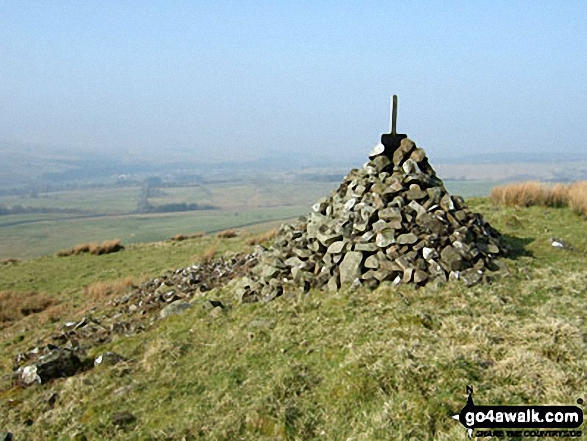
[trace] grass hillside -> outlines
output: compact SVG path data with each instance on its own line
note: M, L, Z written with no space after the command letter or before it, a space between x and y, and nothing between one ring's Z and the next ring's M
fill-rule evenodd
M48 256L0 266L0 290L6 303L2 311L15 311L0 322L0 429L12 432L16 440L193 440L466 440L465 429L449 417L466 404L465 385L474 386L476 404L533 405L575 405L579 397L587 402L587 221L566 207L495 208L488 199L472 199L467 202L501 232L514 251L506 261L511 274L488 285L468 288L460 282L422 288L384 285L373 291L344 289L336 294L312 291L303 297L286 295L270 303L237 305L230 286L206 292L205 297L232 306L220 311L194 306L181 315L156 320L145 332L91 347L90 357L112 350L128 359L115 365L97 367L71 377L24 389L11 386L9 376L15 355L32 347L64 323L108 309L107 301L133 289L132 285L166 271L225 253L251 249L252 235L223 238L210 236L182 241L130 246L122 252L104 255ZM37 310L17 311L17 298L40 304ZM550 245L553 236L573 247L562 249ZM122 424L115 414L126 411L134 416Z

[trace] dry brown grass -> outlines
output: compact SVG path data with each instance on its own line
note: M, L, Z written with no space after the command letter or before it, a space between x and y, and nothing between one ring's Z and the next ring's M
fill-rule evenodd
M514 206L519 207L538 206L561 207L567 206L577 213L587 216L587 181L580 181L572 184L557 184L553 187L542 184L538 182L526 182L495 187L491 191L491 198L494 203L505 206Z
M125 248L121 244L121 239L114 239L105 241L101 245L94 249L89 252L95 255L107 254L117 252Z
M137 285L132 277L127 277L111 281L102 281L96 282L86 287L84 291L86 299L92 304L102 303L106 300L118 295L125 293L130 288Z
M182 234L178 234L173 236L168 240L173 241L182 241L186 240L191 239L201 238L205 236L205 232L197 232L199 233Z
M527 207L531 205L546 205L548 198L548 189L539 182L526 182L520 183L496 187L493 188L491 192L491 197L493 201L501 205Z
M577 213L587 216L587 181L581 181L570 185L568 192L568 205L571 209Z
M276 228L267 232L254 236L248 239L247 239L246 243L249 245L258 245L269 241L273 239L278 235L279 229Z
M237 232L233 229L229 229L231 230L227 230L219 232L216 235L216 237L221 238L233 238L237 236Z
M40 313L56 303L55 300L46 294L37 292L24 293L12 291L0 291L0 328L14 322L18 321L24 317L34 314Z
M0 265L5 265L14 264L22 262L22 260L21 259L7 258L5 259L0 259Z
M209 262L213 260L217 253L217 249L215 246L211 246L205 250L201 258L203 262Z
M124 249L120 239L114 239L105 241L101 244L95 243L85 243L76 245L72 249L59 251L57 254L58 257L65 257L73 255L78 255L86 253L89 253L93 255L99 255L112 253L117 252Z
M94 251L100 246L96 243L86 243L82 244L78 244L72 249L73 253L72 254L76 255L84 253L94 253Z

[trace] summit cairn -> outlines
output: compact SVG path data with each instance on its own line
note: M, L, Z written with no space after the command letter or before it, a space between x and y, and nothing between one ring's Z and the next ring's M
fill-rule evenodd
M381 282L410 283L422 286L431 283L445 282L450 279L461 279L469 286L486 280L491 272L500 268L493 260L506 252L498 231L485 222L480 214L471 212L461 197L451 196L428 162L425 152L404 134L396 134L397 97L393 96L390 134L382 134L381 143L374 147L369 156L369 161L360 169L351 170L339 187L328 197L320 199L312 208L312 212L293 224L282 225L271 247L260 251L259 263L237 286L237 296L241 302L268 301L292 289L307 291L311 288L337 290L344 285L377 287Z

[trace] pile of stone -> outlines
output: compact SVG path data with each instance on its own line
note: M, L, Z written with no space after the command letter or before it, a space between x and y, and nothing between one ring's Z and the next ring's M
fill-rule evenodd
M421 286L431 283L445 282L449 279L461 279L469 286L487 279L493 271L499 270L501 265L494 259L506 252L498 232L483 220L482 216L469 210L461 197L454 197L449 194L429 163L425 153L403 134L403 140L396 139L395 145L378 144L370 154L370 160L360 169L353 169L346 177L338 189L316 203L312 212L293 225L283 225L271 248L262 253L259 264L237 289L237 297L243 302L271 300L290 288L338 290L343 284L376 286L385 281L396 283L413 283Z

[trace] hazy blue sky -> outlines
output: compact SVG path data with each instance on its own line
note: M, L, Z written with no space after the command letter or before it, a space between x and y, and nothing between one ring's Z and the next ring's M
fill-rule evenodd
M435 158L480 152L552 150L561 152L587 149L587 1L381 1L97 1L1 0L0 5L0 141L13 144L132 153L136 155L164 155L172 152L189 153L205 161L247 158L279 150L307 155L322 152L342 157L364 156L388 127L389 95L399 94L399 127Z

